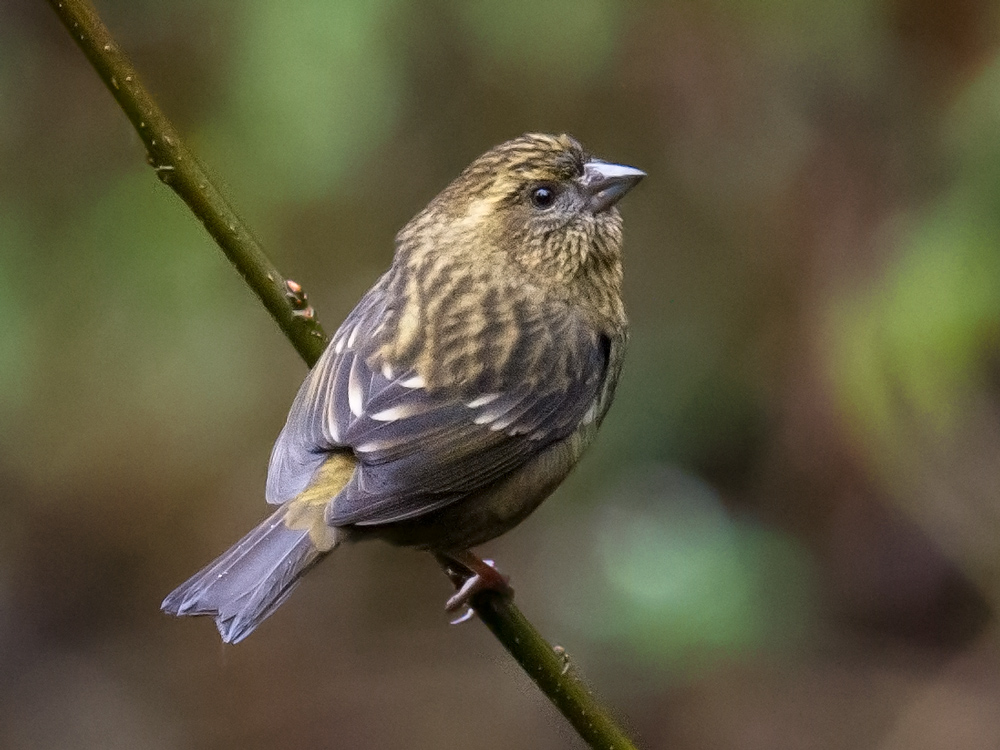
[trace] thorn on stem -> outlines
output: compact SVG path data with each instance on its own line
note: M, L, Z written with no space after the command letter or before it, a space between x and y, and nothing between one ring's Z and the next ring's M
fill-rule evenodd
M308 301L308 298L301 285L290 279L285 281L286 292L285 297L290 303L293 309L293 315L307 320L311 320L315 317L315 313Z
M561 676L565 676L572 668L571 662L568 653L564 647L557 645L553 647L553 651L560 659L562 663Z

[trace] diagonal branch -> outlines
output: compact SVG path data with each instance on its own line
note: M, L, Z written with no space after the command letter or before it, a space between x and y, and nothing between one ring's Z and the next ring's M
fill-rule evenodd
M329 341L299 285L284 278L265 255L258 242L183 143L179 135L141 83L134 69L88 0L47 0L113 95L146 146L148 159L160 180L174 190L189 207L259 298L304 360L312 367ZM471 604L480 618L590 746L604 750L634 750L634 745L568 666L566 654L547 643L509 598L487 591L474 596Z
M175 191L193 212L258 297L306 362L312 367L329 341L321 326L305 305L301 289L293 281L291 287L264 253L259 243L195 158L184 145L176 130L141 83L135 70L90 3L77 0L47 0L93 66L133 125L147 150L147 160L161 181Z

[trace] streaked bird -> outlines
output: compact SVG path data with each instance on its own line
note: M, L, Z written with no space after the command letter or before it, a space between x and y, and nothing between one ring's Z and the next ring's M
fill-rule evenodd
M299 390L271 455L265 498L279 508L229 550L170 594L161 608L172 615L212 615L224 642L240 642L284 601L304 573L342 543L373 538L425 549L467 570L472 576L446 606L458 610L479 588L504 588L507 580L468 550L501 535L526 518L563 480L592 439L612 401L621 370L628 332L622 296L622 222L616 202L645 175L638 169L594 159L569 135L527 134L491 149L472 163L397 235L394 263L350 313Z

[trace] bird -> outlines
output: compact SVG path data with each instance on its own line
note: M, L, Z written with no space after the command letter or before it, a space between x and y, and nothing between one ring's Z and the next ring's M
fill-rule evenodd
M522 522L565 478L592 440L611 404L622 368L628 332L622 289L622 218L616 204L646 174L637 168L593 158L572 136L528 133L498 145L477 158L396 235L394 261L343 322L299 389L270 456L265 496L277 509L231 548L168 595L160 608L172 616L212 616L224 643L241 642L286 599L305 573L343 543L373 539L426 550L465 574L465 584L445 605L456 612L480 589L511 592L506 577L470 551Z

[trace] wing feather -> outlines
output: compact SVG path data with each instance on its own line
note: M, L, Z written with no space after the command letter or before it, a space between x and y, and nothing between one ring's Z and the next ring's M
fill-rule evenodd
M330 450L352 449L360 462L353 478L327 509L327 521L334 525L376 525L413 518L448 505L514 471L552 443L569 436L598 400L607 368L607 349L598 334L567 308L539 310L523 324L521 335L531 340L514 342L514 356L476 383L427 384L408 362L380 362L374 339L386 310L378 284L350 315L300 389L273 452L268 479L268 500L281 503L304 489Z

